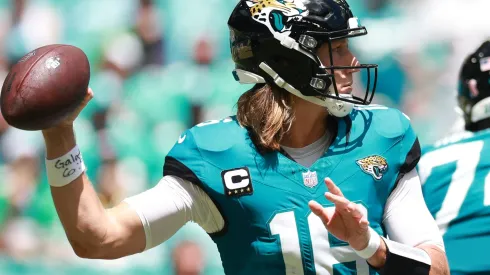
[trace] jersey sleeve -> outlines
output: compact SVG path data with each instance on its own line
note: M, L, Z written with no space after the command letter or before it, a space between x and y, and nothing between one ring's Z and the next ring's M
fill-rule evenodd
M400 150L400 160L399 172L397 178L396 183L398 183L401 178L409 172L416 168L421 156L421 149L418 138L410 123L409 118L404 114L400 112L399 118L404 126L405 130L400 142L399 146Z
M199 186L202 186L201 178L203 177L203 172L204 161L197 146L192 130L188 130L179 137L177 142L166 157L163 169L163 176L175 176L188 181Z
M387 201L383 218L383 223L390 239L397 242L412 246L416 246L422 244L432 244L444 251L444 244L437 225L429 211L425 203L422 193L420 179L415 169L407 173L400 181L396 189L392 192Z
M189 221L197 222L206 232L213 233L221 230L224 226L224 220L214 204L206 193L199 187L185 180L172 176L167 176L162 178L158 184L149 190L123 200L138 214L144 229L146 240L145 250L152 248L167 240Z

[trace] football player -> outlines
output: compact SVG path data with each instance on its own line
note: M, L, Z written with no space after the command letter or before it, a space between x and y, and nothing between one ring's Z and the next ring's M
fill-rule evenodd
M426 148L419 164L420 177L423 184L423 193L428 207L435 219L443 236L447 253L451 274L490 274L490 257L487 250L490 245L490 130L490 64L490 41L485 41L478 49L465 58L460 71L458 93L457 98L465 123L465 130L449 136L439 141L433 146Z
M241 0L229 18L231 52L236 65L234 76L240 83L254 83L254 87L239 98L237 116L204 122L183 133L165 160L162 179L154 188L127 199L113 209L104 210L84 172L85 167L75 140L71 124L77 113L57 127L43 131L48 152L46 164L54 201L68 238L78 256L89 258L117 258L147 250L165 241L187 222L196 222L209 233L219 249L225 273L230 274L425 274L448 274L442 238L423 200L419 178L415 168L420 156L419 144L406 116L399 111L381 106L370 106L376 81L376 65L360 65L348 48L348 39L367 34L366 30L353 15L347 3L342 0ZM367 73L371 83L363 94L352 94L353 74L360 71ZM90 90L85 103L93 96Z

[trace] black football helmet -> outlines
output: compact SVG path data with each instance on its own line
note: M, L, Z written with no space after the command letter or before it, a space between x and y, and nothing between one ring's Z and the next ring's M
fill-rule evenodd
M366 28L360 25L359 20L354 16L345 0L240 0L229 18L230 40L232 56L236 66L233 73L236 80L242 83L267 83L275 85L309 101L328 108L329 112L335 116L340 117L347 115L352 110L353 104L367 105L371 103L375 92L377 79L377 64L365 64L353 66L337 66L333 64L329 66L324 66L317 54L318 47L327 42L330 47L330 59L333 63L331 46L332 41L359 36L368 34ZM355 69L367 71L367 86L364 96L357 96L341 94L337 90L334 75L335 69Z
M490 121L483 126L482 123L485 120L489 120L490 116L490 41L485 41L475 52L466 57L460 69L458 91L458 102L463 114L465 121L465 129L471 131L477 131L490 126Z

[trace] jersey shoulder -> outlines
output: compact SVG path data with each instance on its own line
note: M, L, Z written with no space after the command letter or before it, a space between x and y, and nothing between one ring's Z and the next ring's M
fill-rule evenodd
M198 124L182 133L173 147L168 154L165 160L164 175L171 174L171 170L175 170L176 175L186 174L181 170L189 170L198 176L202 174L205 167L210 164L219 168L225 169L230 162L240 162L241 159L251 154L253 150L246 129L240 126L235 117L228 117L220 120L211 120ZM172 169L172 166L179 166L179 169Z
M428 145L423 147L423 154L430 153L428 152L436 151L441 149L452 145L465 143L477 140L490 140L490 131L483 131L475 133L468 131L462 131L453 133L438 140L433 144Z
M381 105L372 104L366 106L356 105L351 115L351 117L353 124L353 129L357 128L368 129L370 133L381 137L390 139L403 137L408 134L412 134L413 132L411 128L410 119L406 114L397 109L388 107Z
M453 162L460 160L464 163L466 163L472 159L478 161L473 164L475 165L479 165L488 161L487 153L485 153L490 143L490 129L477 132L476 133L465 131L454 133L439 140L434 144L424 147L422 151L422 157L418 167L419 174L422 182L425 187L426 182L430 182L430 185L436 185L450 182L451 180L442 176L433 177L428 181L429 176L433 173L433 168L438 167L439 174L450 175L454 172ZM480 150L485 150L482 154Z
M436 164L441 162L444 163L444 160L453 159L455 158L454 153L460 151L460 154L466 154L469 147L472 148L470 144L475 144L472 142L479 142L483 144L490 144L490 129L475 132L464 131L453 133L437 141L433 144L426 146L422 149L422 159L419 165L419 174L422 176L428 176L426 171L428 167L432 167Z
M204 151L215 152L224 152L237 145L242 143L247 136L247 130L240 125L235 117L228 117L218 120L211 120L200 123L196 125L187 131L192 137L196 147L202 152Z
M370 105L366 106L356 106L350 116L352 121L351 134L349 138L353 146L358 148L359 152L375 152L385 159L385 162L393 164L397 171L398 175L402 175L414 169L420 159L421 151L417 136L411 126L409 117L397 109L379 105Z
M409 117L397 109L379 105L370 105L366 106L356 106L350 116L352 123L350 140L355 144L362 140L361 147L373 147L382 152L391 151L398 151L403 161L409 152L416 163L420 154L420 148L417 136L411 126Z

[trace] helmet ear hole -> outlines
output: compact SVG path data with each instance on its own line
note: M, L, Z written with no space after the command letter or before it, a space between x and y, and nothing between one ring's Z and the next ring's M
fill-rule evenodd
M286 67L290 66L289 62L287 62L287 61L284 57L276 55L275 55L271 57L271 60L276 64L280 66L282 66Z

